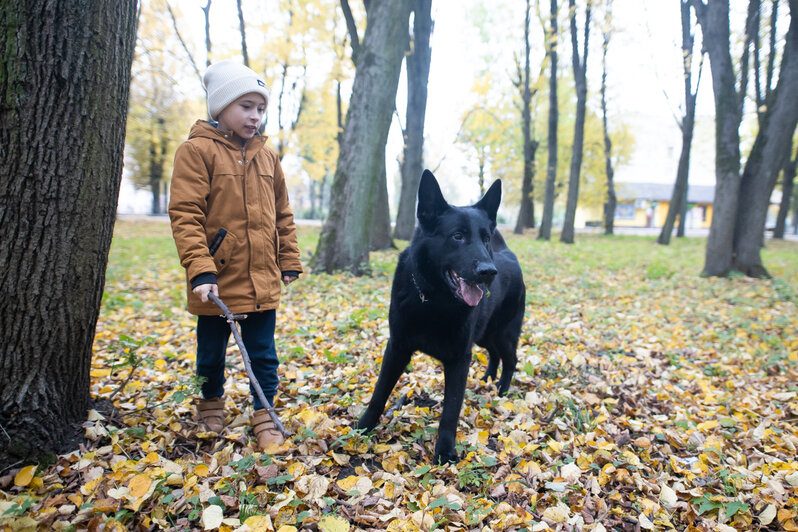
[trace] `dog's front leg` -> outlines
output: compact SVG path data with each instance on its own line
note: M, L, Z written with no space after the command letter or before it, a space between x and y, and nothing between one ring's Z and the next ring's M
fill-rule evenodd
M399 378L409 363L412 354L412 350L395 348L393 341L389 339L384 355L379 376L370 401L367 408L358 421L356 428L370 431L377 425L386 403Z
M471 356L469 352L457 359L444 364L444 371L445 385L443 406L439 424L438 436L433 461L437 464L448 462L457 463L459 459L455 448L457 427L464 396Z

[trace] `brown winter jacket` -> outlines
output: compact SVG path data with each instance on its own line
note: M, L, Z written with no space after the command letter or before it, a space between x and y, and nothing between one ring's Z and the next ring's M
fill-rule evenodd
M172 229L180 260L187 273L188 311L197 315L215 315L221 312L211 301L204 303L191 290L191 281L201 274L216 274L220 297L234 314L276 309L280 298L281 272L302 270L294 222L283 173L276 152L266 145L266 139L261 136L252 137L242 148L240 138L229 132L223 132L201 119L194 124L187 140L176 150L169 207Z

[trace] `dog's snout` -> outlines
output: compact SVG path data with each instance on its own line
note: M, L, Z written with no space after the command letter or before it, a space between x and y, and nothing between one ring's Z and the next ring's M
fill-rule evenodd
M498 272L495 266L492 262L478 262L476 265L475 272L480 282L489 282L496 276Z

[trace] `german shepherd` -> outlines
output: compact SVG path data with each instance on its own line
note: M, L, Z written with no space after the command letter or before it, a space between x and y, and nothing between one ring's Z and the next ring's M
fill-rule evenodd
M525 289L520 264L496 228L497 211L501 200L501 181L495 181L481 200L471 207L455 207L447 203L433 174L425 169L418 190L417 216L418 223L410 245L400 254L393 281L389 314L390 335L385 351L379 376L369 405L358 421L357 428L369 431L377 425L388 398L415 351L422 351L442 362L445 382L443 405L433 463L457 462L456 431L464 395L474 343L487 349L490 358L483 380L495 380L500 360L503 365L497 391L501 395L508 391L517 362L516 349L524 315Z

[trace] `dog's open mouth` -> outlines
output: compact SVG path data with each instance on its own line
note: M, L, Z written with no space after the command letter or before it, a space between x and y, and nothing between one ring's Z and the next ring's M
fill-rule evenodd
M474 307L480 302L484 292L482 288L477 284L471 284L462 279L454 270L448 270L448 280L456 296L462 300L468 305Z

